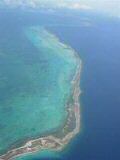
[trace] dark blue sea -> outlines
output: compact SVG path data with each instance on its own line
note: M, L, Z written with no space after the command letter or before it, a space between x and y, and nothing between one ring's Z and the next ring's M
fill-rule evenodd
M83 65L81 77L81 84L82 94L80 98L81 110L81 130L79 135L75 138L72 141L60 155L58 158L41 158L38 156L35 158L31 158L34 160L97 160L120 160L120 93L120 28L120 19L115 17L110 17L105 15L101 15L97 13L82 12L74 11L66 11L62 10L56 11L51 11L51 10L47 12L43 11L38 12L32 11L27 12L23 10L22 11L0 10L0 21L2 21L2 25L1 27L6 28L6 32L14 27L14 34L17 27L16 31L23 26L34 25L38 25L42 24L52 32L58 36L64 43L68 44L78 52L83 62Z

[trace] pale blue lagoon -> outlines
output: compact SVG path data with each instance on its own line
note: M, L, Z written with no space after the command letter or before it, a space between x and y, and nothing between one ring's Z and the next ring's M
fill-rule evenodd
M1 41L5 44L6 43L8 45L1 45L0 50L0 101L0 128L1 126L0 135L0 152L1 154L13 148L19 147L29 140L42 136L48 135L54 133L59 129L63 127L66 121L67 117L66 105L68 100L72 93L72 86L71 82L74 76L76 71L77 63L73 50L69 47L61 43L57 37L49 32L44 27L40 26L29 26L27 27L21 27L20 32L14 35L14 33L9 31L6 36L3 37ZM10 35L11 40L7 39Z

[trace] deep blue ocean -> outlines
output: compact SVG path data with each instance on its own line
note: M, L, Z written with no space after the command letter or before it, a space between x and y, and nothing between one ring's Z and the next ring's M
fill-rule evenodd
M45 11L37 12L13 11L9 10L9 11L1 10L0 15L1 27L6 30L6 36L8 31L12 30L16 34L22 26L35 25L41 24L45 26L52 32L56 34L62 41L68 44L78 52L83 62L83 66L81 78L81 84L82 94L80 98L81 108L81 131L79 135L75 138L72 141L60 155L58 158L40 158L37 156L34 160L88 160L120 160L120 96L120 29L120 18L110 17L106 16L95 13L68 11L55 11L43 12Z

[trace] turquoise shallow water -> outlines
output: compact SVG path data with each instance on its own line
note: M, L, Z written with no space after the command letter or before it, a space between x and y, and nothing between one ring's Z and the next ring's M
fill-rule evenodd
M1 63L0 72L0 128L1 126L0 135L0 152L1 154L10 149L20 145L24 141L33 138L56 131L58 127L62 127L65 121L67 116L67 112L65 110L65 105L67 102L67 100L71 94L71 81L75 72L76 68L76 59L74 55L74 51L67 46L59 42L59 40L52 34L42 27L36 26L38 27L33 27L23 28L22 31L23 36L27 39L27 45L21 46L23 49L15 48L10 53L8 49L6 52L0 51L0 65ZM34 49L32 51L27 47L31 44ZM15 42L13 38L12 42L19 44L19 41Z

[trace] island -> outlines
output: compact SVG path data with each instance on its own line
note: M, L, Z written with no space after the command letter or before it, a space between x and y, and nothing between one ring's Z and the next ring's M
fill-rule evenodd
M26 142L21 146L20 147L9 150L8 152L0 156L0 160L9 160L25 154L27 154L40 151L40 150L44 150L49 149L55 151L59 151L63 149L70 141L73 137L79 133L80 129L80 102L79 97L81 93L80 86L80 78L82 66L82 62L78 54L69 46L64 44L54 35L48 32L45 28L43 29L40 28L40 32L49 34L59 41L59 43L63 49L64 48L67 52L67 50L70 50L70 53L72 53L74 57L74 62L76 63L75 72L73 77L70 83L71 83L71 93L68 99L65 107L67 112L67 118L64 125L63 124L62 128L58 128L55 132L49 135L40 137L39 138L30 140ZM38 34L38 28L37 31L32 27L33 28L29 30L33 30L35 31L33 32Z

